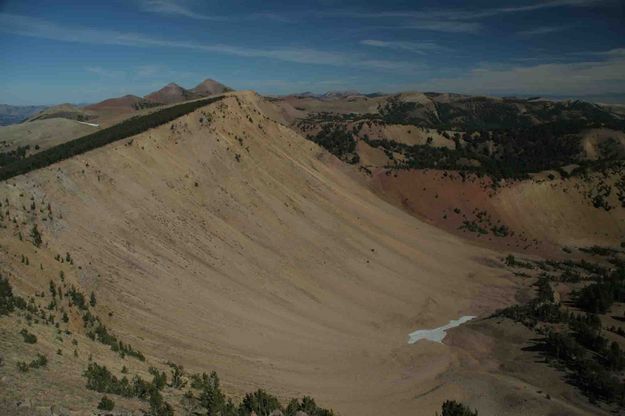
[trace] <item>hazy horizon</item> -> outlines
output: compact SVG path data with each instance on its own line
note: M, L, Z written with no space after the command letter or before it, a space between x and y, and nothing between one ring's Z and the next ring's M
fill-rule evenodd
M510 97L525 99L535 97L554 101L577 100L585 101L598 104L621 105L625 105L625 93L619 93L615 94L578 96L548 96L528 94L503 94L499 95L495 94L482 94L488 96L505 98ZM96 101L82 102L77 102L63 101L44 103L21 103L17 104L8 102L0 102L0 105L6 105L16 107L48 107L56 105L67 104L75 105L80 107L94 104L107 99L116 97L110 96ZM326 90L324 91L293 91L289 93L277 94L266 93L263 95L279 97L309 93L319 96L326 93L337 92L343 92L349 90ZM378 93L388 95L399 93L412 92L437 93L457 93L454 91L412 91L407 90L403 91L358 91L358 93L365 95ZM128 95L142 96L146 94L137 94L128 93ZM187 89L193 87L180 85ZM467 94L470 95L480 96L480 94ZM146 91L148 93L154 91ZM251 87L250 90L255 90Z

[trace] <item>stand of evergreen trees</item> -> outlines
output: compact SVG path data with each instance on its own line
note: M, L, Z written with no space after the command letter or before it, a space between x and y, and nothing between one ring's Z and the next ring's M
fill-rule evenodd
M24 159L28 150L30 149L30 145L23 146L18 146L16 149L4 152L0 152L0 167L13 163L20 160Z
M18 296L13 294L12 287L8 279L0 275L0 316L4 315L8 315L16 309L27 309L27 302L22 298Z
M611 342L604 336L601 321L598 315L608 312L614 302L625 302L625 263L616 257L609 260L614 267L609 269L586 262L571 263L575 267L582 270L586 278L595 280L573 294L573 304L583 311L575 312L563 308L561 304L555 301L554 294L549 282L558 278L550 279L545 275L536 282L537 296L526 305L516 305L500 311L499 315L512 319L534 329L543 336L540 346L547 359L566 370L570 382L578 387L592 401L604 401L625 408L625 385L620 376L625 367L625 352L616 341ZM540 263L538 267L559 269L562 274L570 272L568 262L549 262L549 266ZM507 259L506 263L510 266L517 266L519 262L514 259Z
M581 131L592 128L606 128L625 131L625 120L596 105L583 102L553 103L513 100L495 101L482 97L468 97L464 100L442 103L435 102L435 111L421 103L403 101L400 96L392 96L380 105L377 114L343 114L323 112L313 114L297 123L302 132L322 128L317 134L308 134L308 139L314 141L345 162L354 164L359 162L355 138L363 124L372 125L396 124L437 129L440 134L455 142L455 148L450 149L431 146L431 140L422 145L410 145L387 139L370 138L365 135L362 139L370 145L383 150L391 161L387 167L393 169L430 169L457 170L474 173L480 176L487 175L495 179L507 178L526 179L529 174L551 169L557 170L563 178L573 174L582 174L588 170L604 170L622 162L623 158L621 148L616 140L608 140L601 146L599 160L587 161L581 158ZM605 195L593 197L595 206L608 209ZM580 165L574 173L567 173L562 167L573 164ZM403 155L402 161L394 160L394 152ZM621 193L625 207L625 181ZM520 111L517 104L522 104L528 111Z
M355 164L359 162L359 156L356 151L356 141L352 132L346 130L343 126L327 122L317 134L308 136L308 139L318 144L343 161L351 164Z
M442 405L442 411L441 416L478 416L477 410L472 410L467 406L462 403L458 402L454 400L446 400Z
M304 412L310 416L333 416L334 413L330 410L319 407L312 398L306 396L301 399L292 399L286 407L282 406L277 398L261 389L245 395L239 404L236 404L221 391L219 376L213 371L210 375L205 373L190 375L192 390L187 391L184 396L186 400L191 400L195 402L209 415L232 416L248 416L254 413L258 416L268 416L278 409L286 416L294 416L299 412ZM138 376L134 376L131 381L126 375L119 378L114 375L104 366L91 362L83 375L87 378L86 388L102 393L118 395L125 397L135 397L148 402L150 409L147 414L154 416L168 416L173 414L172 407L163 398L161 392L166 385L180 390L187 384L175 382L176 376L180 377L182 373L182 367L170 364L172 376L172 382L167 384L167 375L153 368L149 369L153 377L152 381L147 381Z

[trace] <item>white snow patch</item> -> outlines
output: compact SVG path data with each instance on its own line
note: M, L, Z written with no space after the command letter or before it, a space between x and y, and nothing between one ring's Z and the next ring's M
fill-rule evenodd
M447 324L443 326L433 329L427 330L417 330L413 332L408 335L408 343L413 344L420 340L424 339L442 344L442 340L446 337L446 331L452 328L456 327L465 323L477 317L475 316L464 316L456 320L452 320Z
M79 121L77 121L78 123L87 125L95 127L99 127L99 124L85 122Z

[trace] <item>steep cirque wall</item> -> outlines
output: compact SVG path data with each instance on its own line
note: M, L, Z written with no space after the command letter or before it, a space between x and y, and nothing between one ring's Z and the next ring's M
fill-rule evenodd
M563 246L576 246L581 247L594 245L617 246L622 242L625 234L625 209L616 198L616 191L612 191L610 197L606 199L611 207L609 211L595 207L588 195L594 194L603 183L614 183L621 175L604 177L598 174L592 175L587 179L575 178L563 180L533 182L535 181L526 181L505 189L496 196L494 204L504 220L513 226L524 229L528 234L545 241L551 241Z
M476 247L419 220L377 197L348 169L290 129L263 116L255 93L239 92L160 127L0 184L0 199L25 210L16 213L17 222L0 230L1 262L19 290L45 290L48 278L19 273L18 254L25 244L16 238L18 230L28 235L30 197L51 204L55 219L39 223L45 245L36 253L31 249L31 262L69 251L80 269L77 278L85 292L93 290L115 315L106 322L122 337L150 356L173 360L194 371L218 370L227 389L236 393L262 387L284 396L308 394L345 415L414 414L415 407L430 415L450 393L461 388L449 382L425 395L440 383L435 378L457 362L453 350L444 345L407 345L407 334L415 329L439 326L462 315L481 315L511 301L512 287L492 252Z
M585 247L594 245L618 246L625 236L625 211L617 197L616 181L620 179L620 174L608 175L596 174L566 179L510 181L494 189L490 180L469 175L464 181L457 172L446 172L431 170L409 170L388 172L384 169L375 169L369 181L371 188L384 199L421 219L448 231L490 246L515 251L538 254L542 256L561 255L563 246L574 247ZM475 221L479 211L487 213L492 222L481 224L486 229L496 224L503 224L516 234L503 238L494 236L490 231L485 235L461 230L464 220ZM611 210L594 207L591 196L597 194L602 184L612 185L612 192L606 200Z

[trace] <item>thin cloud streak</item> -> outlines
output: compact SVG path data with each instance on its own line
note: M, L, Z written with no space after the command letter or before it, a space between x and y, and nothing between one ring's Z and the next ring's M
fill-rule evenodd
M432 42L417 42L395 41L387 41L371 39L360 40L360 44L367 46L373 47L412 52L423 55L427 53L441 51L448 51L451 49Z
M563 7L591 7L603 3L605 0L554 0L530 5L490 8L480 10L458 9L431 9L399 11L363 12L351 10L341 10L325 11L314 13L318 16L327 17L345 17L366 19L389 18L410 18L428 20L444 19L445 20L460 21L475 20L504 14L534 11L544 9L549 9Z
M126 74L122 71L109 69L98 66L88 66L84 68L86 71L104 78L118 78L123 76Z
M611 50L603 51L586 51L574 52L567 54L573 56L593 56L616 57L625 57L625 48L616 48Z
M215 16L198 13L192 10L187 1L175 0L139 0L139 6L141 10L151 13L174 16L179 16L193 19L204 20L223 21L229 19L223 16Z
M393 29L405 29L420 30L441 32L450 33L477 33L483 28L482 24L475 22L449 21L439 20L414 20L408 23L397 25L380 27L380 28Z
M294 18L286 15L270 12L258 12L246 14L229 16L221 15L207 14L196 11L191 2L184 0L138 0L139 9L145 12L167 16L182 17L198 20L204 20L220 22L259 20L270 20L285 23L295 22Z
M518 35L526 37L540 36L554 33L564 31L570 29L570 26L542 26L534 28L517 32Z

